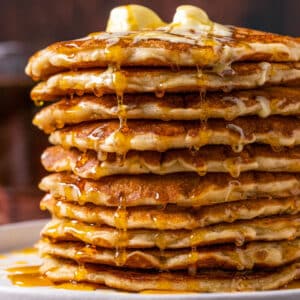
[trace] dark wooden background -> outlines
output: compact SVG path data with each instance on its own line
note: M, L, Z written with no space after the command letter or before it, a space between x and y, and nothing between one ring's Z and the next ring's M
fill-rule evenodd
M183 4L192 4L204 8L212 19L221 23L238 25L296 36L300 36L299 0L192 0L188 1L170 0L137 1L59 0L44 1L38 0L0 0L0 101L1 105L0 114L0 223L37 218L44 216L38 209L38 203L41 195L36 186L41 177L45 174L41 167L39 158L43 148L47 145L47 137L31 125L31 118L37 110L30 101L28 96L32 83L23 73L24 67L29 56L35 51L55 41L75 38L86 35L87 33L104 29L111 8L130 3L136 3L148 6L158 12L161 17L167 21L171 20L177 6Z

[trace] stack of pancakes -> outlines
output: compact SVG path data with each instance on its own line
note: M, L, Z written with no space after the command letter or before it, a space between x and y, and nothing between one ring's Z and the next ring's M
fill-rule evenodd
M107 31L93 34L78 40L56 43L37 53L30 60L25 72L33 78L42 81L33 88L31 96L36 103L58 100L42 109L34 118L33 123L50 135L51 146L42 155L43 166L53 174L41 179L40 188L47 193L40 206L50 211L53 217L43 230L38 247L44 260L41 271L54 282L90 282L128 291L161 290L207 292L276 289L300 277L300 96L300 89L296 86L300 80L300 41L294 38L213 23L200 8L188 6L178 7L172 23L166 24L147 8L133 5L114 9L111 13Z

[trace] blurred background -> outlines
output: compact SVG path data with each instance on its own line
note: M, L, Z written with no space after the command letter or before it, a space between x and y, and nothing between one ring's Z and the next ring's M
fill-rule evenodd
M158 0L146 1L60 0L43 1L37 0L0 0L0 101L1 105L0 116L0 224L12 222L39 218L47 216L39 210L39 201L42 196L37 187L38 182L45 173L40 164L40 156L47 143L47 137L31 125L31 120L34 114L38 110L29 99L29 94L33 82L24 75L24 68L29 56L37 50L55 41L75 38L83 36L91 32L103 30L110 11L115 6L135 3L147 6L155 10L166 22L171 20L177 6L183 4L190 4L199 6L206 10L211 19L221 23L237 25L295 36L300 36L300 20L299 16L300 0L200 0L196 1Z

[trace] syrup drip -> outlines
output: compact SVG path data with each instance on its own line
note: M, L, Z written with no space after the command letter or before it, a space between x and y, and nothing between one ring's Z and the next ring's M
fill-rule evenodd
M119 197L119 203L118 208L115 213L114 215L114 219L115 225L118 230L118 237L116 246L115 251L115 255L116 265L118 266L122 266L126 263L127 257L126 247L128 243L127 223L128 219L128 213L126 207L126 200L122 194Z
M109 64L113 66L117 69L121 69L120 68L123 58L123 54L122 47L116 43L111 43L105 48L105 53L106 59L107 59ZM115 41L118 42L118 39Z
M197 172L199 176L205 176L207 173L207 168L208 170L207 164L203 164L202 166L197 167Z
M225 202L227 202L230 198L231 193L242 184L237 180L232 180L230 181L229 181L225 197Z
M115 132L114 133L114 138L116 146L116 147L121 150L119 152L123 154L127 152L130 148L130 139L126 134L129 129L128 130L127 123L127 108L125 104L124 106L123 100L124 90L125 90L127 86L127 82L126 78L121 71L115 71L113 74L113 82L115 89L117 98L118 110L117 114L119 119L120 123L119 129Z
M108 157L108 153L107 152L99 151L97 153L97 159L100 161L106 161Z
M87 255L95 255L95 252L96 246L90 244L86 244L85 246L76 252L75 257L77 261L80 261L81 258L86 256Z
M122 51L122 47L117 44L111 44L106 47L105 51L105 55L110 64L109 63L109 68L113 69L112 76L112 80L115 90L117 98L118 109L117 113L120 121L120 129L126 127L127 114L126 107L123 102L123 98L124 92L127 86L127 80L125 76L120 69L123 57Z
M88 272L84 266L85 265L79 264L79 266L76 270L74 274L74 280L79 282L83 281L87 278Z
M163 214L166 207L166 205L161 205L159 209L158 213L151 215L151 217L155 225L155 227L158 231L155 236L155 244L160 250L160 260L162 264L162 265L165 260L165 256L164 251L167 246L167 242L164 229L165 230L167 227L167 220L166 220L164 215ZM161 197L160 196L157 192L155 195L155 199L159 199ZM160 271L161 270L165 269L161 267Z
M155 94L157 98L161 98L164 97L165 93L165 90L163 86L163 83L160 83L158 88L155 90Z
M204 237L203 230L199 229L195 229L197 230L192 230L190 236L190 246L192 247L192 251L195 252L194 250L197 248L193 248L197 245L203 241L205 236ZM195 255L193 255L193 258L195 258Z
M226 110L225 117L226 120L231 120L235 118L238 114L243 114L246 110L246 106L243 100L236 97L226 96L228 97L223 97L222 101L231 103L235 106L229 108L227 112Z
M194 246L192 246L189 255L189 262L188 273L193 276L197 274L197 268L199 257L199 253L197 252L197 248ZM191 245L192 245L194 241L193 242L193 238L194 240L193 233L190 238L191 238Z
M88 154L85 152L83 153L79 156L79 157L76 162L75 169L77 170L84 166L87 162L88 162L89 158Z
M200 147L204 146L205 145L209 144L209 141L212 134L212 132L208 130L206 123L202 123L202 125L199 131L198 135L199 139L199 143L194 148L198 151Z
M63 187L64 197L69 201L71 201L79 198L81 194L81 192L77 186L73 184L64 184Z
M197 85L199 88L200 96L202 99L202 94L204 90L203 91L203 86L205 86L205 84L206 80L204 75L200 67L198 66L200 65L196 65L197 71Z
M209 114L209 109L206 100L206 90L202 88L199 89L200 104L202 109L200 115L200 120L202 125L206 130L207 121ZM198 67L197 65L197 70L199 74L199 71Z
M234 152L241 152L243 149L244 143L245 145L246 140L244 132L242 128L234 124L229 124L225 126L227 127L226 128L234 132L239 136L237 137L232 137L232 148Z
M270 136L268 139L268 141L271 146L273 151L276 152L280 152L284 150L284 145L283 147L281 143L280 142L280 138L277 136Z
M97 97L102 97L103 95L103 90L99 88L95 87L94 89L93 87L93 92L96 96Z
M126 118L127 116L126 107L123 103L123 97L125 88L126 90L127 84L127 80L124 74L120 71L114 71L113 74L113 84L115 88L117 98L118 110L118 116L120 120L120 128L123 128L121 127L126 126Z
M237 157L233 158L229 158L224 161L224 165L226 169L230 174L232 177L236 178L240 176L241 168L242 158L240 157Z

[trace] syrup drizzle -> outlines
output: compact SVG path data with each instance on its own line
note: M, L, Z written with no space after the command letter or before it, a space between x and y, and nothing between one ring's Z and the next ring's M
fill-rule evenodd
M121 164L124 160L126 153L130 148L130 140L125 133L128 131L127 122L127 108L124 104L124 92L127 87L127 78L121 70L121 65L123 57L123 52L121 47L118 43L107 45L105 50L106 58L110 63L109 68L112 68L112 80L116 95L118 109L117 114L120 122L118 130L114 134L115 142L120 150L121 150L122 156L118 155L118 163ZM118 200L119 202L118 207L114 215L115 226L118 230L118 234L115 253L116 266L122 266L126 263L127 257L126 247L128 243L127 222L127 217L126 200L121 192Z
M41 275L39 270L39 266L21 266L17 267L13 267L6 269L7 273L8 273L7 277L12 283L14 285L22 287L46 286L53 286L53 283L42 275Z
M126 200L123 195L122 192L119 197L119 204L117 209L114 215L114 219L115 225L118 230L118 234L116 246L115 251L115 255L116 265L119 266L123 266L126 262L127 258L127 254L126 249L128 242L127 224L128 220L128 214L126 206Z
M59 289L76 290L95 290L98 288L103 288L102 286L94 284L86 283L78 283L74 281L60 284L56 284L49 280L47 277L40 273L40 266L36 265L32 266L28 265L26 266L22 266L7 268L6 270L7 274L7 278L10 280L13 285L21 287L50 287ZM83 266L75 275L76 280L80 280L84 274L79 272L84 272Z

